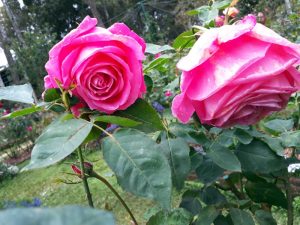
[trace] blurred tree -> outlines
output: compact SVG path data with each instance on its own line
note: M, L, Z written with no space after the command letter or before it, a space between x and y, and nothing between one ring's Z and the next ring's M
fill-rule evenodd
M98 9L97 11L97 7L96 4L94 0L83 0L86 5L88 5L92 13L93 17L97 18L98 20L98 25L102 27L105 27L102 21L102 17L100 15Z
M5 55L6 56L9 68L13 68L12 67L14 64L15 63L11 52L10 45L11 44L9 36L9 30L7 29L6 22L4 21L8 21L6 13L4 12L4 8L0 8L0 46L3 50ZM18 75L15 70L10 70L12 81L16 84L18 84L20 80L19 76Z
M59 40L67 33L77 25L87 14L92 14L89 10L87 5L80 0L65 0L61 1L55 0L24 0L25 7L21 10L30 17L30 23L37 29L41 30L47 28L51 33L55 33L57 36L56 38Z

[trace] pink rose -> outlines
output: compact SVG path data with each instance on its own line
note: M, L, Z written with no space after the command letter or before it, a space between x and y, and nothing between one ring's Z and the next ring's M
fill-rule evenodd
M69 89L71 85L75 85L73 92L74 95L85 101L89 108L98 110L107 113L112 113L117 110L124 110L136 101L146 90L142 70L142 63L146 46L144 40L122 23L116 23L107 29L96 26L98 20L87 16L79 25L77 29L73 30L51 49L49 53L49 60L45 66L48 73L45 79L45 89L57 87L56 80L60 82L65 89Z
M208 29L197 41L187 56L183 57L176 66L183 71L181 79L181 93L174 98L172 105L172 114L184 123L187 123L194 112L196 112L202 123L213 125L219 127L226 127L238 124L246 125L253 124L275 111L279 111L285 107L289 99L290 95L300 89L300 74L293 65L300 59L300 45L294 44L283 38L273 31L260 24L257 24L254 16L250 15L233 25L225 25L219 28Z

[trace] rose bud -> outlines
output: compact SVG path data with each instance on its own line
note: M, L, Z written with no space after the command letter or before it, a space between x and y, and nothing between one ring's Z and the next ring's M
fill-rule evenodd
M80 102L75 105L70 107L70 109L73 115L77 118L79 118L81 114L81 110L87 106L83 103L81 102Z
M224 25L225 17L226 16L219 16L215 18L215 25L216 27L220 27Z
M93 166L92 164L88 162L84 162L84 167L86 175L87 174L91 174L93 171ZM71 167L74 173L80 176L82 175L81 169L76 165L74 164L72 164Z
M171 91L169 90L168 90L163 94L167 97L169 97L173 95Z
M259 23L265 24L266 22L266 16L261 12L260 11L257 15L257 19Z
M81 176L81 170L77 165L73 164L72 163L71 167L74 173Z
M228 12L228 16L230 17L234 17L232 18L236 17L239 12L239 10L237 8L233 7L229 7L225 9L224 8L223 14L226 15L227 15L227 10Z

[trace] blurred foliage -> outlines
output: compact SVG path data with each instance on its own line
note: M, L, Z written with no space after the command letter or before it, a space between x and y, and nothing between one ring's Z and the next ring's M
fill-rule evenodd
M10 120L1 120L0 123L0 151L1 151L24 142L24 140L30 140L34 141L35 138L39 135L40 131L39 124L43 119L40 114L32 114L25 117L26 119L22 117L15 118ZM7 114L13 111L19 110L25 107L23 104L12 103L10 102L4 101L4 103L0 109L0 116Z
M19 171L18 167L16 166L12 166L5 163L0 162L0 183L7 179L10 179L14 177ZM1 206L1 201L0 204L0 209L4 207Z
M263 0L244 0L239 2L237 6L240 11L239 17L243 17L243 16L251 13L256 15L261 11L267 19L266 25L288 39L294 42L300 43L300 14L299 16L300 8L300 0L290 0L291 7L292 13L288 15L286 7L285 2L286 1L278 0L267 1Z
M48 52L56 42L55 35L51 33L47 30L39 30L34 31L27 31L22 34L26 43L31 43L30 45L20 46L20 45L17 39L13 39L12 43L12 47L17 57L16 63L13 68L18 74L22 74L25 70L29 78L34 89L40 97L40 94L44 91L43 80L46 74L45 67L45 63L48 59Z

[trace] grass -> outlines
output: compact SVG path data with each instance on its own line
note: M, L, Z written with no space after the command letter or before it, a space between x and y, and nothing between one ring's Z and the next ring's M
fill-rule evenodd
M70 163L76 161L76 157L69 156L64 162L46 168L29 171L21 173L12 179L9 179L0 184L0 201L14 201L31 200L35 197L41 198L43 207L54 207L60 205L66 205L75 204L88 206L82 184L66 184L61 182L61 180L69 180L78 181L78 178L65 174L71 172ZM95 151L84 155L86 160L94 163L94 169L103 176L115 187L126 202L141 225L145 224L150 217L160 209L158 205L152 201L144 198L137 197L127 192L122 191L111 171L103 159L100 151ZM105 185L94 179L90 179L89 182L94 202L96 208L102 209L110 211L115 215L118 225L131 225L129 216L117 199ZM286 224L286 211L281 209L276 209L272 211L278 225L282 225ZM295 224L300 224L299 210L300 206L300 197L294 202L295 210ZM173 207L177 206L181 196L175 191L173 194ZM21 168L30 162L26 161L17 166ZM186 185L188 186L197 184L187 182Z
M30 199L37 197L41 199L43 207L52 207L60 205L78 204L88 206L82 184L66 184L61 182L60 180L69 180L78 181L78 178L65 174L67 172L71 173L70 163L76 161L75 157L70 157L63 162L46 168L29 171L21 173L12 179L0 183L0 201L18 201ZM117 189L132 211L140 224L145 224L149 217L159 210L159 206L151 200L136 197L129 193L122 191L111 171L103 160L101 152L97 151L85 155L85 160L93 162L95 170L103 176ZM91 191L93 196L94 202L96 208L108 210L113 212L119 225L130 225L130 217L114 195L110 191L105 185L94 179L90 179L89 182ZM21 168L29 162L27 161L19 165Z

